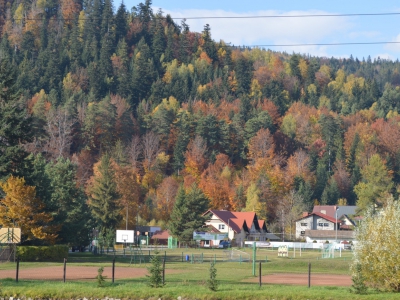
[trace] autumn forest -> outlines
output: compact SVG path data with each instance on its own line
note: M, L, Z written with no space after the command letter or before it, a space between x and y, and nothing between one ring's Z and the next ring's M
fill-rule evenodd
M142 225L178 226L174 220L188 213L200 215L208 208L256 212L260 219L265 219L271 232L289 231L303 211L311 211L314 204L358 205L361 214L371 205L382 206L388 195L398 198L400 175L400 62L382 59L358 58L338 59L235 46L212 39L212 29L205 23L203 32L193 32L184 21L178 23L161 11L152 11L150 0L128 9L123 3L114 9L112 0L0 0L0 199L0 225L21 227L25 244L62 243L87 245L92 228L99 228L105 238L117 229L133 229L137 222Z

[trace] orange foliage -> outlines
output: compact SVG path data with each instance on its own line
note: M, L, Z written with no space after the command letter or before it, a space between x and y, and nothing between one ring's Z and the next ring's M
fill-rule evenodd
M172 212L173 206L174 208L175 199L179 186L178 182L172 177L166 177L158 187L156 191L156 197L157 215L160 220L168 221Z
M374 132L371 128L370 124L366 123L358 123L350 127L347 131L344 136L344 148L348 157L356 132L360 138L360 143L358 146L358 150L356 156L356 160L358 164L361 168L367 164L370 157L377 152L376 147L374 143L375 136Z
M204 52L201 52L200 56L200 60L204 60L209 64L213 63L212 62L211 58L205 53L207 52L202 51Z
M75 0L61 0L61 12L64 20L64 24L70 27L76 15L79 14L80 8L81 10L79 3L74 1Z
M216 160L214 164L210 164L201 176L199 187L203 192L210 200L210 207L216 209L235 210L234 195L234 188L231 182L231 174L233 167L230 162L228 156L224 154L217 154Z
M123 208L120 213L122 217L121 225L126 225L126 212L128 209L128 227L133 229L136 224L136 220L135 216L137 215L139 207L141 192L140 185L138 181L139 179L136 173L129 167L122 167L114 163L113 164L113 168L115 171L115 181L117 185L117 191L121 197L119 200L120 206Z
M385 152L389 153L393 158L397 154L400 147L400 128L398 124L392 123L387 122L382 119L378 119L376 122L371 125L371 129L375 131L377 135L380 148Z
M281 117L278 110L277 106L271 101L265 98L263 100L258 102L256 107L264 111L267 111L270 116L272 119L274 125L279 125L281 122Z
M197 180L195 181L199 180L200 176L204 170L207 162L205 156L206 149L206 145L204 141L200 136L196 136L195 139L189 142L188 148L185 154L185 161L184 166L185 164L184 174L193 176Z
M295 152L292 156L290 156L287 162L287 166L286 169L288 177L292 180L296 177L300 177L304 179L304 181L311 181L313 178L313 174L310 172L309 167L309 163L310 163L308 154L304 151L300 150Z
M265 158L269 158L269 159L273 158L274 152L274 143L273 138L269 130L270 129L260 129L254 137L250 139L249 144L249 152L248 157L250 161L254 164L258 159Z

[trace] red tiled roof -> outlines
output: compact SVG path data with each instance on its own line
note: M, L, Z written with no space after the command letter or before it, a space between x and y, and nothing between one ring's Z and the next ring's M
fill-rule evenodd
M258 220L259 228L262 229L265 225L265 229L266 229L266 225L265 220Z
M255 220L257 221L257 217L255 212L232 212L224 210L210 210L203 214L204 215L211 213L215 215L223 222L231 227L233 231L237 233L241 232L244 227L246 230L250 229L253 223L254 222L257 230L259 225L258 222L253 221Z
M153 237L152 235L151 239L157 239L159 240L168 239L168 238L170 235L168 231L169 230L161 230L163 231L158 231L154 232Z
M256 227L258 226L258 222L254 222L254 221L256 218L256 213L254 212L232 212L235 217L239 219L244 219L246 222L248 228L250 229L253 223Z

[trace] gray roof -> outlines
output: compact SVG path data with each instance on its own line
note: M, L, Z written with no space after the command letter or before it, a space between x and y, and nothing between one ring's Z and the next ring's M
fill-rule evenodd
M272 241L279 240L280 240L280 238L274 234L272 233L266 233L266 239L268 239Z

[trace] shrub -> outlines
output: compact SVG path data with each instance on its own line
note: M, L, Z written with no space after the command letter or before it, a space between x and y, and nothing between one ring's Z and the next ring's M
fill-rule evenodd
M69 247L64 245L56 245L52 246L18 246L16 252L21 261L62 261L63 259L68 257L68 253Z

